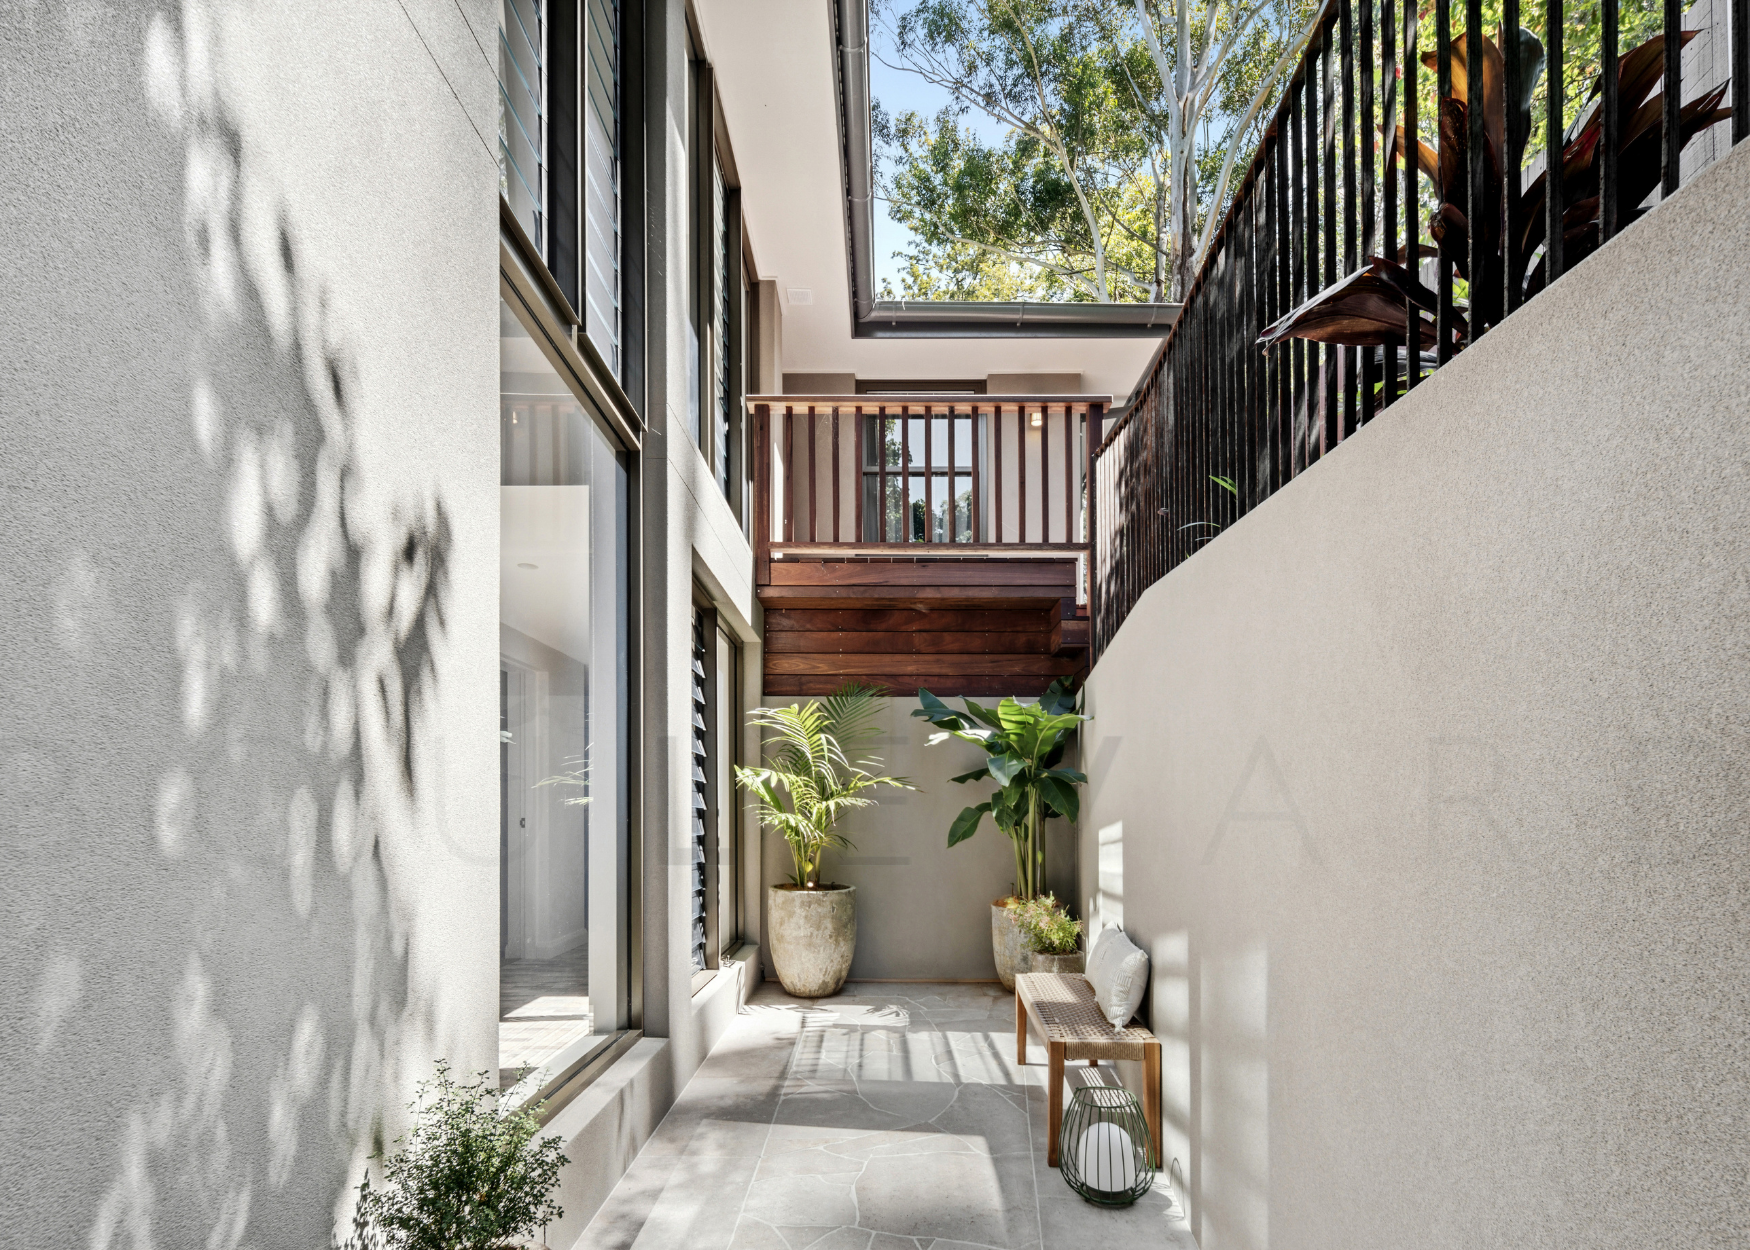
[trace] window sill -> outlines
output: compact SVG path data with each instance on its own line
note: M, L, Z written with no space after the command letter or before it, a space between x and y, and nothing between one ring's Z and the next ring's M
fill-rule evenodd
M579 1093L595 1080L643 1036L642 1031L633 1029L584 1037L562 1050L543 1066L528 1073L522 1081L501 1094L502 1105L515 1109L540 1106L539 1118L543 1126Z

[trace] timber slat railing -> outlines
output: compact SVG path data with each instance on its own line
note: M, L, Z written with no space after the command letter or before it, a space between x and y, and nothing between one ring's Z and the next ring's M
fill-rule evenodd
M769 561L790 556L1083 556L1088 546L1087 488L1092 448L1099 440L1110 397L1081 395L904 395L769 395L748 397L755 473L754 537L761 584L769 583Z
M1688 10L1669 0L1656 17L1635 10L1634 47L1624 48L1619 0L1587 5L1503 0L1501 25L1485 30L1480 1L1398 0L1329 0L1170 330L1123 412L1095 446L1089 507L1094 656L1104 650L1144 591L1642 215L1750 131L1750 0L1701 0ZM1479 73L1468 72L1477 31Z

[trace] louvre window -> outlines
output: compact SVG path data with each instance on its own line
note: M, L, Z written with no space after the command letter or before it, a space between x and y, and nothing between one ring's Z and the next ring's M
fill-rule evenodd
M585 79L585 242L584 313L586 331L616 376L621 375L621 243L620 6L617 0L587 0Z
M691 858L692 862L691 917L691 960L694 973L708 968L711 881L710 860L714 763L710 752L710 682L706 664L712 657L706 646L710 640L708 613L695 609L691 668L692 727L691 734Z
M544 256L547 248L547 152L545 140L547 123L546 26L542 0L501 0L499 14L499 115L498 119L500 192L539 253Z

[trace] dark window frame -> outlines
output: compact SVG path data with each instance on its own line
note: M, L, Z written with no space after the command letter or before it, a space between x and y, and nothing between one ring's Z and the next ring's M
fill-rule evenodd
M748 341L748 264L740 182L711 66L699 53L695 36L689 62L692 96L689 123L689 270L691 277L688 312L695 339L690 407L697 413L696 423L689 412L689 433L739 522L747 529L752 492L748 474L746 402ZM718 309L727 301L722 359L727 381L727 412L720 421L717 363ZM722 177L722 218L717 215L715 180ZM717 270L719 251L722 257L721 287Z

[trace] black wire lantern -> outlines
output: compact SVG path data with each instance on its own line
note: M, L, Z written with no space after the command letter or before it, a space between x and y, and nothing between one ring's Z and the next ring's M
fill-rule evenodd
M1075 1089L1063 1120L1059 1141L1059 1164L1064 1181L1089 1204L1119 1208L1133 1204L1152 1187L1156 1164L1155 1147L1141 1106L1135 1096L1122 1087L1095 1085Z

